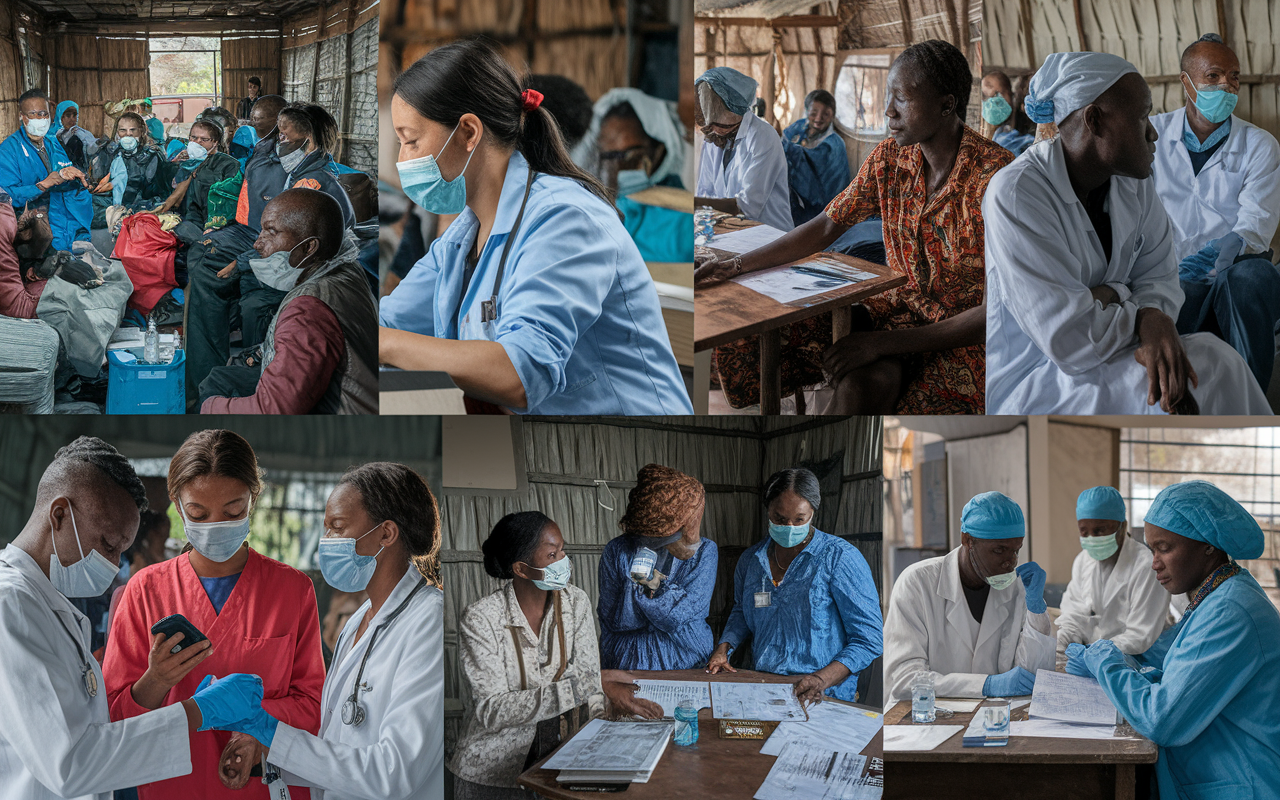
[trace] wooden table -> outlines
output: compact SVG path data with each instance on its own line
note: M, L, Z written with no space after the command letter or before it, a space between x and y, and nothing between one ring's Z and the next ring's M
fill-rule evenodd
M686 747L669 744L648 783L631 785L622 796L628 800L650 800L695 797L699 800L744 800L753 796L765 780L776 758L759 754L764 740L718 739L718 725L711 715L711 709L705 708L699 712L699 738L697 744ZM713 682L724 681L775 683L796 683L802 676L783 676L745 670L708 676L703 669L661 671L629 671L638 678ZM599 793L572 792L561 789L556 782L557 771L542 769L543 759L520 776L518 784L552 800L599 800ZM868 771L880 772L883 736L878 734L861 752L868 757ZM878 710L858 705L867 710Z
M962 747L963 729L932 751L890 751L885 754L886 767L884 800L927 797L933 800L969 800L978 796L986 800L1018 800L1035 797L1039 800L1131 800L1135 797L1137 764L1151 764L1157 760L1157 747L1144 737L1095 740L1011 736L1007 747L971 748ZM910 724L910 701L899 701L885 716L884 725ZM967 726L974 712L956 713L952 717L938 719L935 724ZM1026 705L1010 714L1013 721L1027 719Z
M760 342L760 410L763 415L780 414L781 394L781 330L783 326L827 313L833 316L833 340L838 340L851 331L851 306L865 299L905 284L907 278L884 266L836 253L822 253L823 258L830 258L878 276L825 293L785 304L731 281L695 290L694 350L703 351L756 335ZM726 233L760 224L752 221L730 218L716 224L716 233ZM733 253L716 250L713 238L711 250L725 257L733 257Z

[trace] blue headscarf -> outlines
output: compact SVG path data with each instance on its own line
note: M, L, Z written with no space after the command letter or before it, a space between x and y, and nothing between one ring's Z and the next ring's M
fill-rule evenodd
M74 108L79 114L79 106L75 101L61 101L56 108L54 121L47 135L56 135L62 128L61 120L63 115L68 108Z
M704 82L708 83L712 89L730 111L738 115L744 115L753 105L758 84L755 80L736 70L726 67L715 67L708 70L695 80L695 86Z
M1123 522L1127 520L1125 504L1118 490L1110 486L1098 486L1086 490L1079 495L1076 510L1077 520L1089 519L1110 520Z
M1225 552L1233 559L1256 559L1264 552L1265 537L1258 523L1243 506L1220 489L1208 481L1194 480L1168 486L1159 492L1145 516L1145 522L1184 537L1205 542Z
M1025 523L1022 511L1016 502L1000 492L992 491L976 495L964 506L961 519L961 531L979 539L1004 539L1025 537Z

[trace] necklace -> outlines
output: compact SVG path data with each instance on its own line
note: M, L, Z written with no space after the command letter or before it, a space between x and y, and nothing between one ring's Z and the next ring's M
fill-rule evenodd
M1238 574L1242 570L1236 562L1232 561L1221 566L1208 576L1198 589L1192 598L1184 614L1188 614L1199 605L1201 601L1228 579Z

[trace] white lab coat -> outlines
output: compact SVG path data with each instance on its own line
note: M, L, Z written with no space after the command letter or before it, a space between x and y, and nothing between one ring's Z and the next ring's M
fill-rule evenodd
M727 171L723 168L723 149L704 139L700 156L699 175L695 194L700 197L735 198L740 209L747 218L789 232L794 226L791 214L787 162L779 134L765 121L749 110L743 117L736 136L736 148Z
M1231 117L1231 129L1225 141L1204 165L1198 176L1194 173L1187 148L1182 142L1187 109L1180 109L1150 118L1159 135L1153 174L1157 193L1169 216L1174 230L1174 254L1178 262L1198 251L1211 241L1234 231L1245 241L1243 253L1256 254L1269 250L1280 220L1280 143L1268 132L1237 117Z
M361 663L374 632L424 578L412 565L367 627L361 639L353 644L355 633L371 604L367 600L345 624L323 688L319 736L280 723L268 755L269 763L281 769L288 785L313 787L313 800L442 800L444 792L443 665L443 594L437 587L424 587L381 633L364 669L360 698L366 717L360 726L345 725L342 720L342 707L351 696Z
M982 697L986 678L1020 666L1034 673L1038 669L1054 669L1055 645L1048 613L1030 614L1026 607L1024 587L1020 580L1004 590L989 590L981 625L973 619L961 584L958 563L961 546L944 556L927 559L907 567L894 584L884 628L885 678L892 701L909 699L912 680L919 671L933 671L937 697Z
M1074 560L1071 579L1060 602L1061 612L1057 620L1059 653L1070 643L1091 644L1102 639L1112 640L1123 653L1134 655L1146 652L1168 625L1170 595L1158 582L1152 565L1152 554L1145 545L1125 535L1115 565L1109 569L1082 550Z
M1140 308L1153 307L1176 319L1183 299L1173 252L1173 231L1152 181L1113 176L1108 200L1114 242L1110 262L1106 261L1086 211L1070 184L1060 138L1034 145L993 177L983 200L987 281L987 409L989 414L1162 414L1158 405L1147 405L1147 371L1134 357L1137 348L1136 317ZM1186 353L1199 378L1199 387L1191 390L1203 414L1271 415L1270 406L1243 358L1224 341L1206 332L1182 337ZM1091 297L1090 289L1105 284L1115 289L1123 303L1105 306Z
M111 724L101 670L90 650L90 623L50 582L35 561L24 551L11 544L0 552L0 800L52 800L56 798L90 798L110 800L113 790L189 774L192 768L187 718L181 703ZM86 658L97 682L97 696L88 696L83 669Z

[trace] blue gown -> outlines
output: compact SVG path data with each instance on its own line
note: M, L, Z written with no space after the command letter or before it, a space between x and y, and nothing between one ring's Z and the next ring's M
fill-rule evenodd
M16 214L20 215L28 202L35 200L37 206L47 204L49 220L53 235L53 249L69 251L74 240L88 241L93 212L91 196L79 181L66 181L44 192L35 185L55 170L73 165L60 142L51 133L43 137L46 151L51 161L51 167L47 168L25 131L21 128L0 143L0 187L9 195Z
M642 204L620 195L615 202L618 208L623 214L623 223L646 262L684 263L694 261L693 224L693 214L662 207ZM671 176L656 185L683 188L683 184L677 176Z
M800 119L783 130L782 142L787 162L791 211L794 224L798 226L812 219L822 212L830 201L847 187L851 180L847 153L842 138L833 131L818 145L810 150L794 140L805 135L808 123L806 119Z
M857 675L883 653L883 624L878 594L868 564L858 549L841 538L816 530L812 540L794 559L779 587L773 587L768 561L768 538L746 549L736 565L732 590L734 605L720 639L734 649L750 639L755 670L782 675L809 674L838 660L853 673L844 681L827 689L825 694L842 700L857 701ZM755 593L771 592L770 605L755 607Z
M1245 571L1225 581L1175 626L1165 631L1147 652L1135 658L1139 666L1155 668L1146 674L1133 668L1116 649L1111 647L1098 665L1088 662L1109 698L1135 729L1160 747L1156 771L1161 800L1280 800L1280 616L1256 580Z
M598 611L601 629L601 664L603 668L648 670L691 669L705 666L713 649L713 638L707 619L717 574L718 552L715 542L704 538L692 558L685 561L674 559L665 549L659 550L657 569L667 576L654 597L649 598L646 588L629 579L630 563L644 540L624 535L613 539L605 547L599 565L599 596Z
M1034 135L1021 133L1016 130L998 131L993 138L994 142L1009 151L1015 156L1021 155L1034 141Z

